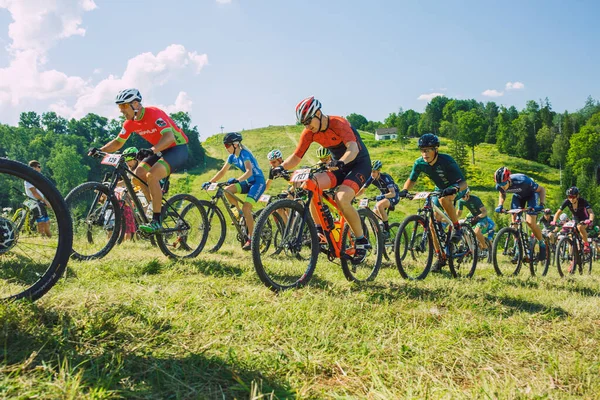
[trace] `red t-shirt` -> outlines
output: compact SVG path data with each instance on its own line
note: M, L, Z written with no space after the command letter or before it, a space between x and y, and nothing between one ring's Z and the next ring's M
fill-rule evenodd
M125 120L123 127L117 138L118 141L123 143L129 138L132 133L136 133L153 145L157 144L166 132L171 131L175 137L175 141L169 148L179 145L184 145L188 143L188 139L185 134L165 112L155 107L144 107L139 113L139 118L135 120Z

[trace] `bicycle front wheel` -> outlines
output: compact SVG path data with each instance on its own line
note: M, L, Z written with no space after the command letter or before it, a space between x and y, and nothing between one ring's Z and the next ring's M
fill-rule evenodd
M157 243L164 255L174 258L192 258L197 256L201 252L205 245L208 233L208 225L206 212L200 201L193 196L188 194L179 194L172 197L163 204L162 211L162 231L157 234Z
M274 291L278 291L301 287L310 281L317 263L319 252L319 241L315 225L310 215L302 204L294 200L282 199L272 203L262 210L255 225L251 248L254 267L261 281L269 288ZM281 217L281 225L274 224L278 217ZM269 241L269 247L263 241Z
M65 200L73 221L73 247L72 258L79 260L89 260L102 258L113 248L120 234L122 221L122 212L117 198L109 190L106 186L98 182L87 182L76 187L66 196Z
M531 253L530 260L530 271L532 276L545 276L547 275L550 263L550 243L546 237L543 238L545 248L543 255L541 252L541 247L537 239L534 237L530 239L530 249Z
M384 245L383 249L384 253L383 254L386 260L390 261L393 256L395 238L398 232L399 227L401 223L396 222L389 224L389 229L387 235L383 235ZM403 250L406 251L406 248Z
M358 212L362 225L364 237L368 239L371 249L367 250L367 254L364 260L358 264L354 264L351 260L354 254L354 244L355 236L346 222L343 231L341 252L342 256L341 261L342 270L347 280L353 282L365 282L374 280L378 274L381 264L384 249L382 236L377 219L373 212L367 209L359 209Z
M50 236L40 234L30 235L20 235L15 224L10 218L0 217L0 299L4 300L26 298L33 300L38 299L54 286L64 272L71 252L73 237L71 219L62 196L49 180L26 165L18 162L0 158L0 184L3 190L0 196L0 208L9 207L16 209L23 200L20 194L24 187L25 181L31 183L46 199L51 204L48 210Z
M396 265L401 276L405 279L420 280L425 278L429 274L433 259L433 241L427 223L424 218L418 215L411 215L402 222L399 228L395 239L394 250Z
M523 259L523 251L518 232L514 228L506 227L500 230L494 239L492 259L494 268L498 276L509 275L516 275L519 273Z

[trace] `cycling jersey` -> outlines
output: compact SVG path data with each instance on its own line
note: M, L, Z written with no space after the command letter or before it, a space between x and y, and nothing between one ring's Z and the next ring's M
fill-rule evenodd
M439 189L444 189L452 185L456 185L460 182L465 180L464 176L455 160L450 156L446 154L438 154L435 164L431 165L422 158L417 159L414 164L409 179L415 183L421 173L425 173L434 183Z
M180 145L184 145L188 143L188 139L185 134L165 112L155 107L144 107L139 112L138 118L134 120L126 120L121 131L117 136L116 140L122 143L126 142L132 133L136 133L153 145L157 144L165 133L172 132L176 141L168 147L171 148Z
M479 197L471 194L469 200L459 199L457 203L458 210L463 210L463 206L467 208L473 216L477 216L482 213L480 209L485 206Z
M249 150L245 148L242 148L238 157L235 153L228 156L227 163L239 169L243 172L246 172L245 162L248 161L251 163L252 169L252 175L248 179L248 183L253 183L256 181L260 181L264 183L265 179L263 173L258 164L257 160Z
M591 205L583 198L579 197L577 207L577 209L574 208L572 203L567 199L564 201L560 207L561 211L568 207L574 217L578 222L582 222L589 218L589 215L591 211Z
M539 223L539 225L543 228L541 229L551 230L555 228L551 225L552 220L553 220L552 218L548 219L544 216L540 218Z
M372 176L369 177L363 187L366 188L371 184L375 185L379 189L381 194L385 194L389 193L393 188L397 196L399 193L399 189L397 185L389 174L385 173L380 173L378 178L374 180Z
M522 198L529 198L535 193L539 186L536 182L527 176L523 174L510 174L510 186L505 190L501 188L497 183L495 188L502 193L512 193Z
M329 123L328 127L325 131L314 133L306 127L301 134L298 145L294 153L297 157L302 158L308 149L311 143L316 142L331 151L333 159L338 160L342 157L347 150L347 143L352 142L356 142L358 146L359 151L356 157L350 164L369 156L368 152L358 132L350 124L347 120L342 117L334 116L329 116Z

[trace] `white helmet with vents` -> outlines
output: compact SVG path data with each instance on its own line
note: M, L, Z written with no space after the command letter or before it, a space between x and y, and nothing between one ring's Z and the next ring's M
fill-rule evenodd
M140 91L134 88L130 88L121 91L118 93L115 99L115 103L117 104L121 104L130 103L136 100L140 102L142 101L142 97Z

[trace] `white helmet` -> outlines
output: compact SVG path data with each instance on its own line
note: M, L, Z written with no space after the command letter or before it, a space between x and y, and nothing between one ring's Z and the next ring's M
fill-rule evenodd
M298 123L303 124L310 121L315 115L317 111L321 109L321 103L312 96L301 101L296 107L296 117Z
M563 214L560 214L559 218L561 222L564 222L567 218L567 214L565 213L561 213Z
M267 157L269 161L275 160L281 158L282 158L282 152L278 149L274 149L268 153Z
M130 103L136 100L140 102L142 101L142 97L140 91L134 88L130 88L121 91L118 93L115 99L115 103L118 104Z

